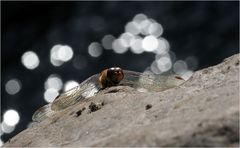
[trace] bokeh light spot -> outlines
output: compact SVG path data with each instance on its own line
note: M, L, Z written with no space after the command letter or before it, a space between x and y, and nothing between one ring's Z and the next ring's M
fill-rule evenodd
M36 68L36 66L37 68L40 62L38 57L36 53L32 51L28 51L26 52L22 55L21 61L22 63L26 68L31 70Z
M155 50L156 49L157 49L159 42L158 44L158 39L154 36L149 35L151 36L147 36L143 39L142 44L142 46L145 51L151 52Z
M4 133L8 133L6 134L13 132L15 130L15 126L11 126L7 124L3 121L1 124L1 127L0 127L3 132Z
M58 55L58 51L61 47L63 45L58 44L58 45L53 46L50 52L50 62L55 66L61 66L64 62L59 59Z
M112 45L114 52L120 54L124 53L128 50L126 41L122 39L118 39L114 40L114 41Z
M140 23L141 29L141 33L144 35L150 35L149 30L149 28L153 22L153 20L151 19L147 19L145 20Z
M59 60L53 59L51 59L51 61L52 65L57 66L61 66L64 62Z
M144 49L142 47L142 38L137 38L139 39L136 39L132 41L130 50L134 53L136 54L140 54L144 52Z
M93 42L89 45L88 50L89 55L91 55L93 57L99 57L102 53L103 52L102 49L101 44L100 44L96 42Z
M135 18L134 16L133 21L137 23L140 23L148 18L147 17L145 14L140 13L140 14L135 15Z
M17 79L12 79L8 81L5 85L5 89L8 94L13 95L19 92L22 86L21 87L21 82Z
M181 75L186 72L188 68L186 62L181 60L179 60L175 62L173 66L173 71L177 74Z
M165 72L171 69L172 65L172 63L170 57L165 56L163 57L162 57L157 60L156 60L158 68L161 72Z
M106 49L112 49L112 44L115 39L115 37L111 35L105 35L102 40L102 46Z
M135 38L134 35L130 34L132 33L125 32L127 33L123 33L120 37L120 41L122 45L123 46L127 48L130 47L131 43Z
M149 25L151 26L148 27L148 33L154 36L158 37L162 35L163 31L163 26L162 28L161 24L157 23L153 23Z
M50 53L50 62L55 66L61 66L63 63L68 61L72 59L73 55L74 54L72 49L71 47L67 45L63 45L57 44L58 45L54 45L51 50Z
M49 102L53 102L54 100L59 94L57 90L53 88L51 88L47 89L44 93L44 100L49 103Z
M66 82L64 86L64 90L67 91L79 85L79 83L73 80L70 80Z
M130 34L136 35L140 33L141 32L141 28L139 24L135 22L130 22L126 24L125 28L125 32L132 33Z
M150 71L151 70L150 72L147 70L145 70L147 74L148 71L148 73L153 72L151 73L157 74L161 74L162 73L158 67L158 66L156 61L153 61L150 67Z
M158 40L158 47L153 51L157 54L162 55L168 53L170 49L170 46L167 40L163 38L160 37Z
M3 116L3 120L6 124L10 126L14 126L19 122L20 118L20 117L17 111L12 109L10 109L6 111Z
M66 45L65 46L61 46L58 50L57 55L58 55L58 59L64 62L66 62L70 60L73 56L73 51L71 47Z
M52 88L57 89L55 90L60 90L62 88L63 84L63 83L60 77L55 74L51 74L53 75L50 75L47 79L44 84L44 86L46 90Z

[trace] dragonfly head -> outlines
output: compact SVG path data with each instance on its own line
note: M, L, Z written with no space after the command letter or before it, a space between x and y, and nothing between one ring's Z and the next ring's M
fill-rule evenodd
M111 67L113 68L109 68L107 72L107 76L109 80L111 80L114 84L118 84L124 77L124 74L122 69L118 67Z

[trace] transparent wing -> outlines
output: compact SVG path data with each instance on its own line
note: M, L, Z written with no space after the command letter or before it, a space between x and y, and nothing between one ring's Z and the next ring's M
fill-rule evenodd
M36 122L39 122L48 117L51 117L55 112L51 110L51 104L52 103L48 104L42 107L35 111L35 112L32 117L32 120Z
M56 111L58 111L66 108L77 103L77 102L93 96L100 90L100 88L98 84L98 74L94 75L82 82L79 86L75 87L70 90L63 93L56 97L54 101L51 103L44 106L40 108L33 114L32 119L33 121L37 121L38 122L48 117L50 117L56 113Z
M150 91L161 91L178 86L184 83L185 81L185 80L178 76L174 75L170 75L164 76L166 75L147 74L126 70L124 70L124 78L121 82L120 84L124 85L128 85L135 88L142 88L146 89Z
M96 93L100 91L100 88L98 84L98 76L97 74L92 76L91 77L84 81L78 86L66 92L61 94L52 102L51 109L55 111L61 110L66 108L76 103L81 100L94 96Z

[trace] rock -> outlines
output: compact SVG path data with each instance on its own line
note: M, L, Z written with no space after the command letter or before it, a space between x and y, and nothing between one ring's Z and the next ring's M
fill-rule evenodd
M132 146L222 146L239 146L239 60L240 62L239 53L225 60L218 65L195 72L193 76L187 82L180 86L160 92L139 92L127 86L118 86L105 89L102 93L83 102L80 102L60 112L51 119L46 119L39 123L34 123L34 125L23 131L4 144L3 147L24 146L64 146L68 147L73 146Z

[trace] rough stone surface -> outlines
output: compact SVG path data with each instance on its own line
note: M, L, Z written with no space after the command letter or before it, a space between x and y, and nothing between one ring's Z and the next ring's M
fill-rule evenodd
M106 89L96 96L85 101L70 107L59 113L51 119L47 119L28 128L3 145L7 147L18 146L64 146L68 147L73 146L234 146L239 147L239 63L240 59L238 54L223 61L221 64L195 72L192 78L182 85L162 92L139 92L130 87L117 86Z

